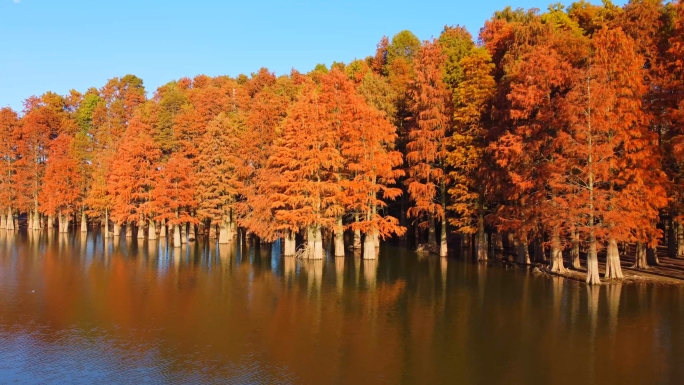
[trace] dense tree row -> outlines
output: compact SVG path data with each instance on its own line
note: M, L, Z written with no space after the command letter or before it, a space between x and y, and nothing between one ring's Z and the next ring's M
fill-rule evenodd
M634 0L620 8L606 0L600 7L581 0L567 8L554 4L545 12L506 8L487 20L476 43L464 27L445 27L439 38L421 42L408 30L380 41L374 56L346 64L320 65L307 75L296 72L278 78L264 68L251 76L185 78L163 85L148 99L141 79L131 75L110 80L104 87L62 96L50 92L27 100L21 115L6 107L0 111L0 228L16 229L20 216L31 230L58 226L66 232L72 220L87 232L87 222L103 224L106 235L123 236L154 239L169 236L177 246L200 235L229 244L239 227L267 242L283 238L286 255L295 255L298 235L305 239L309 258L323 258L325 238L331 240L335 256L344 255L346 234L348 247L364 250L364 258L375 258L379 240L399 235L446 257L452 239L474 249L478 260L486 260L493 250L506 246L517 253L519 263L549 259L552 271L565 272L563 254L579 269L581 252L587 255L587 283L599 283L598 253L606 251L606 278L622 278L619 257L633 245L639 269L658 261L654 249L666 239L672 254L684 256L684 230L681 189L682 115L684 108L684 5L653 0Z

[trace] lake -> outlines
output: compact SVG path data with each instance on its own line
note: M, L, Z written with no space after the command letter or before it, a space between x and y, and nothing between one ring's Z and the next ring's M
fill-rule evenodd
M0 229L0 382L34 383L361 384L578 384L643 383L672 384L684 382L684 288L678 286L620 285L596 287L513 268L420 255L384 244L377 261L366 261L353 257L308 261L280 257L279 244L219 246L200 241L177 250L167 247L165 241L105 240L97 233L8 233Z

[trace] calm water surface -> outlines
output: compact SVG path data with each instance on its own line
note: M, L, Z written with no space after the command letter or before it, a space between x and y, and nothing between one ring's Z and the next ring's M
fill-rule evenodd
M617 286L588 289L584 284L532 274L523 269L512 269L418 255L384 245L378 261L363 261L352 256L312 262L280 257L277 246L219 247L199 242L177 251L167 248L165 242L126 240L104 242L98 234L40 235L0 232L0 383L86 383L393 384L630 383L684 383L684 289L679 287Z

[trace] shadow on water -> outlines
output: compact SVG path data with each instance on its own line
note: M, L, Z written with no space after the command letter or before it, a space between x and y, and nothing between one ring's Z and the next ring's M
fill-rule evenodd
M100 233L0 232L0 378L7 381L38 382L72 379L86 383L101 381L169 383L507 383L678 383L684 376L684 291L679 287L621 286L588 287L577 282L531 274L526 269L508 268L415 254L407 250L382 245L378 260L363 260L351 253L345 257L311 261L282 257L280 243L260 244L252 239L237 239L229 245L198 241L174 248L164 239L149 241L123 237L103 238Z

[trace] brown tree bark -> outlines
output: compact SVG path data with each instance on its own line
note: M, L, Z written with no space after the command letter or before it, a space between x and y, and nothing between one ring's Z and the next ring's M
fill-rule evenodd
M608 240L608 245L606 257L606 269L605 273L604 278L609 279L624 279L620 263L619 252L617 242L613 237Z
M640 269L644 270L649 268L647 261L646 250L646 245L641 242L637 242L636 246L635 257L635 263L632 267L636 269Z

